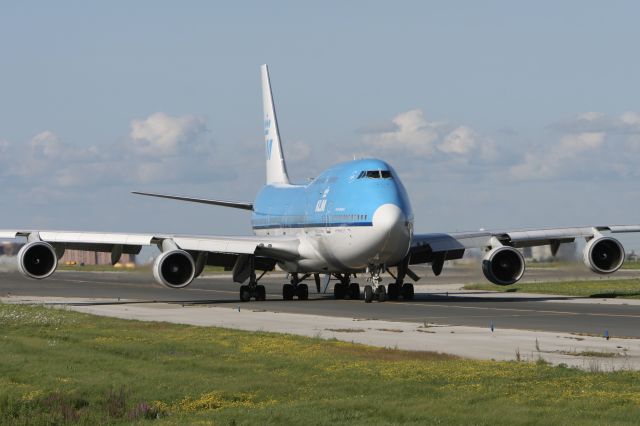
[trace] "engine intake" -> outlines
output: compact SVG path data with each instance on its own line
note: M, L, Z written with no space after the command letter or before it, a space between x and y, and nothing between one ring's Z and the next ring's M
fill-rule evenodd
M57 268L58 260L55 250L50 244L42 241L35 241L25 244L20 250L17 257L18 265L20 272L27 277L35 279L43 279L48 277L54 273Z
M601 274L609 274L617 271L623 265L625 258L625 252L621 243L616 239L609 237L592 238L586 245L583 252L583 258L585 265L595 272Z
M153 270L154 276L157 282L169 288L183 288L189 285L193 280L195 276L195 264L191 255L185 251L181 250L172 250L161 253L156 259L154 263Z
M505 246L493 248L483 259L482 266L483 272L486 278L491 282L498 285L510 285L515 283L521 279L525 270L525 263L524 258L519 251L511 247Z

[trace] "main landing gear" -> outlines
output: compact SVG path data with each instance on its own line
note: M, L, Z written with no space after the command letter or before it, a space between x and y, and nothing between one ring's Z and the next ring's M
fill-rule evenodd
M346 274L333 274L340 282L334 285L334 299L347 299L356 300L360 299L361 292L360 287L358 283L353 283L350 281L351 277L351 274L344 273Z
M304 275L300 280L297 273L290 274L291 279L291 283L283 285L283 300L293 300L295 296L300 300L308 300L308 288L307 284L300 283L309 276L308 274Z
M266 272L265 270L258 278L256 275L254 264L254 260L252 256L249 260L250 264L249 265L250 270L249 279L249 285L241 285L239 293L241 302L249 302L252 298L258 301L262 301L266 300L266 290L264 286L258 284L258 282Z

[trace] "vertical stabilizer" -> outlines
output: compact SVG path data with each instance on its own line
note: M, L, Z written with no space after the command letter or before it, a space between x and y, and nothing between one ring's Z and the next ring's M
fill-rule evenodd
M266 163L266 184L288 184L289 180L283 153L272 94L267 65L262 65L261 69L263 100Z

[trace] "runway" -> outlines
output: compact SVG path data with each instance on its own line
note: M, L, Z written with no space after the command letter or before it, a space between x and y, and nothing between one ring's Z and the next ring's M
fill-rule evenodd
M250 302L240 306L256 310L352 318L469 326L502 328L602 335L607 330L611 336L640 337L640 305L626 304L600 304L591 299L584 301L590 303L576 303L580 298L508 295L493 296L486 293L471 294L467 292L455 291L443 292L442 287L457 288L456 284L480 281L475 271L453 269L446 271L442 278L427 277L422 285L416 288L416 299L409 302L404 301L366 304L360 300L334 300L331 294L317 294L314 286L310 284L310 301L282 301L281 290L284 276L267 276L260 282L267 287L267 302ZM61 272L44 281L29 280L16 272L0 272L0 297L9 295L108 299L108 303L120 303L124 300L150 303L161 302L229 307L238 307L238 286L226 276L212 276L200 278L187 288L179 290L167 289L156 284L150 274L142 272L122 273ZM539 269L527 271L527 280L567 279L594 276L584 272ZM640 277L640 271L619 271L617 278Z

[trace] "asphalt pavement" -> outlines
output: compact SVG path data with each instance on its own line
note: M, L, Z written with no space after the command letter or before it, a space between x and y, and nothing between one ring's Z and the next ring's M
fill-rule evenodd
M442 277L429 276L426 269L417 272L426 276L416 290L416 300L365 304L362 300L335 300L331 293L317 295L313 282L309 283L311 298L307 301L283 301L281 293L285 277L281 274L268 275L260 282L267 287L267 302L248 302L252 309L269 311L360 319L373 319L406 322L420 322L464 326L502 328L602 335L605 331L614 336L640 337L640 305L598 303L592 299L557 296L541 296L525 297L516 293L495 295L486 292L470 293L456 290L463 282L480 282L480 276L474 268L446 269ZM11 295L100 299L99 303L117 304L132 301L148 303L167 302L185 304L235 307L241 304L238 300L238 286L226 275L211 275L200 278L187 288L178 290L165 288L155 283L150 273L140 272L72 272L58 271L49 279L38 281L29 279L16 272L0 272L0 297ZM526 279L530 281L563 280L577 278L598 278L583 270L529 269ZM621 278L640 277L640 271L620 271L615 277Z

